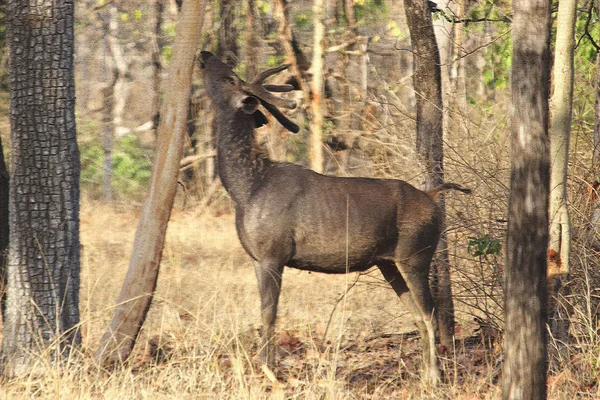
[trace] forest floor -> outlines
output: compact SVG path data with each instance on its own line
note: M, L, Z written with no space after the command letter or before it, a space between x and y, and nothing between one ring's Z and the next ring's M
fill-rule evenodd
M277 325L278 367L275 374L261 369L255 361L260 323L258 294L253 265L239 244L232 214L200 213L196 210L175 210L170 221L156 295L132 357L114 371L105 371L93 365L93 354L107 326L127 269L139 213L130 206L84 202L81 215L82 264L81 295L82 353L75 355L65 369L50 365L45 375L24 377L3 383L0 398L83 399L322 399L500 399L501 340L492 341L459 316L456 348L441 355L446 382L435 390L422 384L419 377L420 363L419 339L411 317L377 272L333 276L289 270L285 271ZM576 359L570 368L549 377L549 399L595 398L600 395L600 387L592 370L578 368Z

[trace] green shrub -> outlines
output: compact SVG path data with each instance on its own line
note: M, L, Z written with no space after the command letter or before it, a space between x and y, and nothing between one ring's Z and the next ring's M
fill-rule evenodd
M129 199L141 196L145 193L151 175L152 161L151 151L143 147L138 138L134 136L126 136L115 141L112 153L113 174L112 185L114 196L120 199ZM83 190L87 190L91 195L99 197L102 193L104 151L101 145L101 140L98 138L92 141L80 143L81 161L81 185Z

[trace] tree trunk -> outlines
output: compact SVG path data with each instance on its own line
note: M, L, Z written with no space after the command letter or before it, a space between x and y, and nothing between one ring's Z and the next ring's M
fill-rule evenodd
M104 76L105 84L101 91L103 103L102 106L102 146L104 158L103 161L103 177L102 196L105 202L112 200L112 174L113 170L112 157L112 153L114 142L114 130L112 114L114 99L115 98L114 87L117 79L117 75L113 66L112 57L107 57L110 52L110 47L108 41L108 37L110 34L110 22L104 25Z
M459 133L461 129L461 122L464 118L466 103L465 78L464 74L463 49L464 27L464 23L455 23L452 27L452 35L451 39L452 45L449 59L451 64L449 68L449 91L448 95L449 111L449 130L455 134ZM458 19L463 18L465 12L466 0L460 0L457 5L455 14Z
M221 24L218 33L219 37L216 55L227 65L232 68L238 65L239 61L239 53L237 45L237 33L235 28L233 11L236 5L236 0L225 0L220 3L220 16ZM206 163L212 163L212 167L207 165L207 175L210 171L213 175L211 181L219 177L218 166L215 158L209 158ZM218 130L217 121L213 119L211 134L211 150L215 151Z
M551 332L562 353L568 340L569 319L563 304L559 299L567 294L565 285L569 276L569 260L571 236L571 230L569 214L567 204L567 177L569 142L571 128L574 72L573 59L575 40L575 18L577 0L563 0L558 5L557 28L553 77L554 91L551 101L551 118L550 140L551 174L549 246L548 250L549 322Z
M549 166L548 104L550 77L550 22L551 2L547 0L521 0L513 3L512 104L511 169L505 279L505 358L503 372L503 399L546 399L546 281L548 233Z
M80 343L79 320L80 245L79 238L79 153L76 140L74 75L74 5L72 1L64 0L29 1L13 0L7 4L7 29L10 57L10 120L11 126L10 238L7 269L8 279L2 349L3 373L10 377L33 372L47 364L39 361L40 355L50 347L51 357L57 360L62 350Z
M0 308L3 316L5 312L6 276L6 253L8 245L9 235L9 177L5 162L2 143L0 138Z
M405 11L410 32L413 55L413 83L416 94L416 121L417 125L416 148L422 166L426 172L423 187L429 188L442 184L444 179L443 162L443 114L440 59L431 16L431 3L425 0L405 0ZM437 306L437 311L440 341L444 345L449 348L453 348L454 328L454 308L450 278L446 235L444 231L439 243L433 273L433 291ZM445 216L445 203L442 195L439 204Z
M164 242L166 230L176 191L179 166L185 140L191 85L191 78L195 54L200 37L206 1L189 1L184 2L177 28L172 58L169 68L169 79L165 86L165 99L161 111L161 117L158 133L158 143L149 191L141 213L140 220L136 233L132 255L127 273L110 326L104 335L96 354L97 360L102 364L114 363L125 359L129 356L151 303L156 284Z
M279 21L278 26L278 31L287 60L286 61L290 66L289 71L297 80L298 89L302 91L306 105L310 104L310 93L304 78L304 74L309 67L307 59L300 50L291 28L289 20L288 4L286 0L274 0L274 13Z
M593 139L594 153L593 151L594 157L593 159L596 166L600 161L600 50L598 50L596 58L596 83L595 102L594 125ZM598 0L597 8L598 18L600 18L600 0Z
M255 0L247 0L246 41L246 55L247 69L246 67L247 74L246 78L254 77L257 73L258 69L258 56L260 43L258 37L257 31L256 16L257 12Z
M310 129L311 133L310 148L310 165L313 170L319 173L323 172L324 165L323 156L323 103L322 101L324 92L323 55L323 44L325 33L324 20L325 16L324 0L314 0L314 33L313 40L313 60L311 68L313 75L311 83L311 99L310 106L311 114Z
M165 0L154 0L154 30L153 34L152 57L153 71L152 75L153 87L153 105L152 116L153 128L155 131L158 129L160 117L160 89L162 68L161 56L163 44L161 38L162 33L163 15L165 4L164 5Z
M311 104L310 89L305 79L305 74L309 67L308 62L298 45L295 37L291 29L289 12L288 11L288 2L285 0L274 0L274 14L278 22L277 29L286 59L286 63L290 64L289 71L294 78L291 84L295 84L296 88L301 91L303 100L303 108L307 107ZM286 152L285 145L285 139L290 132L279 124L274 124L272 128L273 132L272 136L279 135L275 138L276 146L280 149L270 149L270 155L276 160L284 161ZM307 120L310 120L310 115L306 115Z
M354 36L358 36L358 32L354 7L354 0L341 0L343 3L344 15L348 30L352 32Z
M115 138L130 130L123 127L123 117L127 99L126 86L126 77L129 66L125 59L122 46L118 43L119 13L116 5L112 4L108 10L108 22L105 28L105 52L110 53L110 58L105 57L105 73L107 82L103 90L103 110L102 114L103 130L103 148L104 152L103 175L103 200L108 201L113 200L112 181L113 170L112 155Z
M239 63L239 53L237 43L237 30L234 21L234 13L233 13L237 6L237 0L222 0L220 3L220 17L221 25L219 29L219 36L217 54L225 64L233 68L235 66Z

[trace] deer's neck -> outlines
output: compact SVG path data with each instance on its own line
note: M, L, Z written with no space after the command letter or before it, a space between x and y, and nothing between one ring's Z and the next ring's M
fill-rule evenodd
M237 109L233 113L218 109L217 114L227 115L227 117L218 119L217 155L219 175L222 183L236 204L236 207L242 206L248 202L254 190L260 186L265 172L272 162L258 148L254 135L254 119L252 115L247 115Z

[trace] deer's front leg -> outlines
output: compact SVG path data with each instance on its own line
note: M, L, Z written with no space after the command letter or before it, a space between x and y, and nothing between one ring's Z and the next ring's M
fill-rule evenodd
M273 369L275 365L274 327L276 319L278 302L281 289L283 266L281 262L271 259L266 259L259 262L255 262L255 270L257 278L261 302L261 315L262 319L261 344L259 356L261 362L266 363L269 368Z

